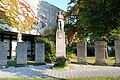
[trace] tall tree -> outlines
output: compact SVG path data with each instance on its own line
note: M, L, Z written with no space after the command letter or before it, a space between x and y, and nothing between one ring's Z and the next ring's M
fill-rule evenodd
M66 33L68 41L68 44L72 44L73 41L85 41L87 36L88 36L88 32L89 33L86 29L80 22L80 16L77 14L79 14L79 10L81 10L82 6L81 8L81 3L79 3L75 0L71 0L69 4L68 10L65 15L65 18L66 16L68 20L68 24L65 26L66 30L67 33ZM72 3L72 7L71 5Z
M96 40L103 40L109 42L110 39L115 37L112 36L116 35L116 34L120 28L120 0L71 0L70 3L74 6L70 6L68 11L67 14L68 18L70 15L70 20L75 21L75 24L72 25L77 25L77 27L82 27L83 33L86 33L87 30L88 37L93 39ZM73 16L75 17L71 19L71 16ZM77 31L80 32L80 31L81 30ZM107 54L106 57L108 57ZM76 18L77 16L77 20ZM119 35L118 33L117 35Z
M84 27L85 30L88 31L88 35L95 39L96 40L102 40L109 41L109 36L113 34L110 33L114 31L112 30L117 30L120 26L120 0L71 0L70 4L74 4L74 5L69 7L69 11L68 11L67 15L71 16L71 15L78 18L79 19L74 18L74 21L77 23L74 25L79 25L79 24L83 27ZM81 27L79 26L78 26L76 27ZM73 22L73 17L72 20Z
M29 4L24 0L11 0L13 1L9 0L1 0L0 3L0 15L2 15L0 18L0 19L4 19L0 22L2 23L6 23L12 27L15 27L19 29L19 27L23 28L21 30L23 31L31 29L32 25L33 27L34 22L38 20L35 15L32 9L31 9ZM6 17L8 18L5 18Z
M23 41L21 40L22 38L22 32L27 31L33 30L32 29L32 28L35 22L36 24L39 20L35 15L29 4L24 0L1 0L0 3L0 23L4 24L8 24L9 26L17 28L19 32L18 37L18 41Z

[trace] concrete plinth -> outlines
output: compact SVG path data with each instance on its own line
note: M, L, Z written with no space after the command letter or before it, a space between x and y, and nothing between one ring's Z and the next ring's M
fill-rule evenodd
M17 53L16 57L17 55L16 60L16 65L17 63L16 67L26 67L27 65L27 45L28 47L27 42L18 42L17 45L17 50L16 53Z
M120 40L116 40L115 43L115 66L120 66Z
M104 41L96 41L95 44L95 65L107 65L106 60L105 54L106 46L106 42Z
M4 42L0 42L0 68L7 68L8 67L7 64L7 50L4 44Z
M77 63L80 64L87 64L87 43L85 42L79 42L77 45Z
M44 43L39 43L38 41L35 45L35 65L44 65L45 63L45 47Z

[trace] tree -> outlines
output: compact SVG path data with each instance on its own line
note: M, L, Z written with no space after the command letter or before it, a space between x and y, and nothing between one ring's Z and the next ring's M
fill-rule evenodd
M5 11L4 12L5 13L3 14L3 12L1 14L0 12L0 15L4 14L7 18L7 21L6 21L11 27L15 27L18 28L19 26L20 23L21 25L21 21L20 17L21 17L25 18L23 22L22 29L22 31L26 30L28 28L32 28L29 26L33 26L34 22L38 20L33 11L30 7L30 6L26 1L22 0L11 0L13 1L9 0L1 0L0 4L1 2L0 8L3 10L0 10L0 11ZM4 17L3 19L5 19Z
M69 4L74 4L73 6L69 6L69 9L66 15L71 19L69 20L76 22L73 24L72 22L72 25L78 25L75 27L79 28L77 27L83 27L81 31L83 31L82 35L83 33L84 35L87 31L87 36L91 39L95 40L93 41L99 40L103 40L107 42L108 42L113 38L115 39L116 36L114 35L120 35L118 31L120 28L120 0L71 0ZM75 18L71 18L71 16L73 17ZM80 32L80 30L77 31ZM81 38L81 35L80 36Z
M78 14L79 10L81 10L81 6L79 5L82 5L76 2L78 1L74 0L71 0L69 4L70 5L70 4L74 4L74 6L70 6L69 5L68 10L65 15L66 18L67 16L68 22L68 23L65 27L66 32L68 41L68 44L72 44L73 41L78 41L76 42L81 41L86 41L86 39L89 33L86 29L80 22L80 16Z
M72 16L77 17L77 18L78 19L74 18L74 21L76 21L76 24L75 25L79 25L79 24L83 27L84 27L85 30L88 31L88 35L92 37L96 40L103 40L108 41L110 40L109 36L112 35L111 32L113 33L113 31L117 30L120 26L120 0L71 0L70 4L73 3L74 3L74 6L71 6L69 7L70 9L67 14L68 15ZM80 26L76 26L78 27ZM73 22L73 19L72 20Z
M0 23L4 24L8 24L9 26L14 27L18 29L20 34L19 34L21 37L21 33L25 31L30 31L32 28L35 22L36 23L37 23L39 19L36 17L32 9L31 9L29 4L24 0L11 0L13 1L9 0L1 0L0 5L0 16L1 14L0 18L0 20L1 18Z

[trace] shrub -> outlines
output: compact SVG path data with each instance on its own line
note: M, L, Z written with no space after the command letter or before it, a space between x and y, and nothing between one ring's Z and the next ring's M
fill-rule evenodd
M56 54L55 49L55 43L47 38L46 37L42 38L44 37L39 37L35 40L38 42L42 42L45 43L45 60L46 62L50 62L55 59L55 52Z
M95 51L94 47L90 46L88 46L87 49L87 56L95 56Z
M66 50L67 54L67 58L70 59L68 58L73 57L71 56L75 54L76 56L77 54L77 50L76 43L74 43L70 45L67 45L66 49L67 51Z
M63 55L62 57L57 57L55 61L54 67L58 67L63 66L63 67L67 65L67 57L66 59Z

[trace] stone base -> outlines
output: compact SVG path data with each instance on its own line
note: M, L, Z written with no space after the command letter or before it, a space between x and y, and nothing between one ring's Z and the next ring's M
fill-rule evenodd
M26 64L16 64L15 68L16 67L28 67L28 65Z
M106 66L109 64L106 63L101 63L95 62L94 65Z
M0 69L8 68L8 66L6 65L0 65Z
M115 63L114 66L116 66L120 67L120 63Z
M43 62L44 63L35 63L34 66L45 65L47 64Z

